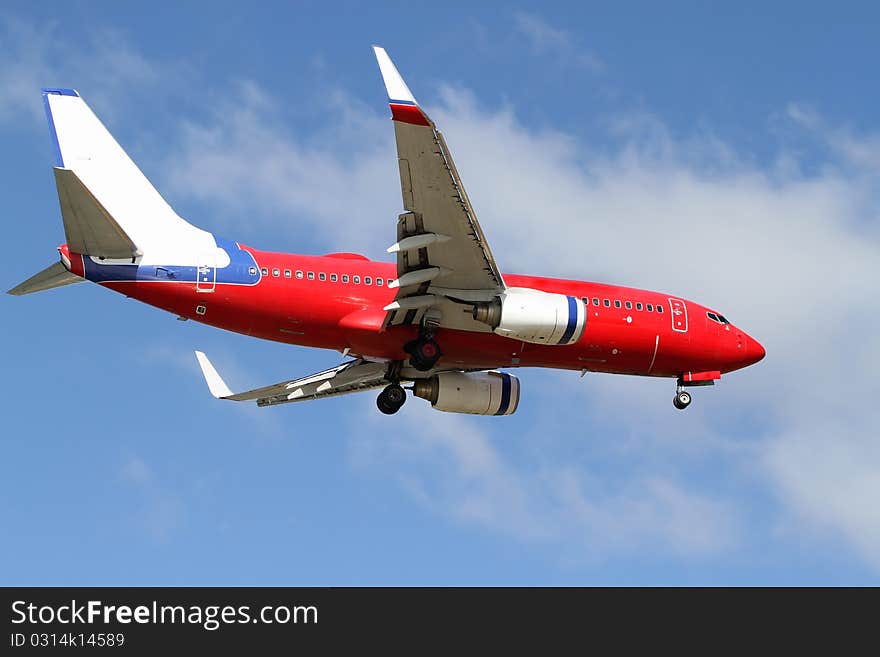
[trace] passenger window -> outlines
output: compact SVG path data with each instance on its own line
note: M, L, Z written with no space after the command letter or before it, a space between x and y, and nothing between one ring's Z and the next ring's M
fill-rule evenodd
M249 275L254 276L257 274L257 270L256 267L249 267L248 271L249 273Z
M621 303L619 300L615 300L614 303L615 308L621 308Z
M326 279L326 274L322 272L318 276L320 281L325 281Z
M625 304L626 309L632 309L632 302L628 301L626 301Z
M272 274L274 277L278 277L280 274L280 270L277 268L273 268L272 273Z
M647 304L646 308L648 312L653 312L653 305L651 304Z
M637 302L636 304L636 308L638 311L642 311L643 309L642 303L641 302Z
M303 273L301 270L297 270L295 274L295 277L298 279L302 279L303 277Z
M342 282L344 283L348 283L349 281L349 276L347 275L342 275Z
M382 286L383 284L383 278L376 278L376 285L378 286Z
M287 269L285 269L284 272L284 277L289 278L291 278L291 270Z
M360 276L356 275L353 278L353 283L356 284L360 284Z
M366 285L371 285L372 283L372 278L368 276L367 275L364 279L365 286Z
M599 300L598 298L593 298L592 300L593 306L599 307L598 306L600 305Z
M314 272L308 272L307 276L308 278L308 280L313 280L315 279L315 275Z
M268 275L268 269L264 267L262 269L261 267L261 272L264 276Z
M663 307L662 305L657 305L657 307L656 308L658 313L662 313L664 312Z
M338 281L338 277L337 274L333 273L331 273L330 276L330 281L332 282L336 282Z
M604 299L603 302L605 307L610 307L610 303L609 299Z

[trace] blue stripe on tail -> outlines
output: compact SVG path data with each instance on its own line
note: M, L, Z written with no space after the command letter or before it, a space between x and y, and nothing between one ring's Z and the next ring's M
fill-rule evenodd
M50 135L56 155L56 166L60 167L64 167L64 164L57 135L57 133L48 97L49 93L56 93L56 90L52 89L43 89L42 98L45 111L50 130Z
M57 135L57 132L48 98L49 94L57 95L79 97L77 90L66 88L42 88L42 98L50 130L50 134L56 154L56 163L58 167L64 167L64 164Z

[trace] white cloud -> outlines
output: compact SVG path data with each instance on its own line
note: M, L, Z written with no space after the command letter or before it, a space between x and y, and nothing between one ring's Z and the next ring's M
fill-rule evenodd
M568 32L554 27L538 15L522 11L516 11L513 16L515 30L526 38L534 53L553 56L556 63L564 63L569 62L593 72L602 72L605 68L604 62L594 54L576 46Z
M424 405L416 405L392 420L370 413L369 426L355 429L355 463L361 468L393 473L418 502L437 513L446 514L460 522L496 530L524 541L555 544L570 560L599 559L650 547L656 554L705 555L728 549L738 540L739 526L735 510L727 503L685 487L669 477L658 474L643 476L622 475L608 476L597 471L553 460L517 463L471 418L434 412ZM394 432L378 430L383 422L394 422Z
M104 117L120 104L120 99L136 94L139 88L157 82L160 77L155 66L129 45L121 33L108 29L97 29L77 40L65 39L56 24L37 25L8 16L0 21L0 54L4 62L0 70L0 120L15 120L23 116L44 121L39 95L41 87L74 87L88 96L92 105L101 107Z
M313 238L333 244L357 245L379 253L388 237L376 230L376 221L385 220L389 230L396 224L400 192L394 179L395 153L384 129L390 129L390 121L361 110L359 103L338 93L329 95L327 110L333 122L311 139L300 138L285 128L279 107L252 82L240 82L236 92L219 104L209 126L188 122L183 125L177 148L171 151L165 168L164 188L178 196L213 202L223 208L222 222L239 226L242 221L271 221L275 226L281 217L291 234L301 235L304 225L310 225Z
M817 529L838 531L861 552L874 568L880 570L880 511L876 502L880 487L880 431L880 418L876 412L865 413L865 417L855 417L843 426L833 417L818 418L812 413L802 424L788 429L769 442L763 455L764 463L784 496L796 512L816 525Z
M830 126L812 107L799 103L790 103L786 109L787 116L793 121L809 131L836 154L838 155L843 163L851 165L851 173L866 175L880 175L880 134L857 134L850 128L839 126Z

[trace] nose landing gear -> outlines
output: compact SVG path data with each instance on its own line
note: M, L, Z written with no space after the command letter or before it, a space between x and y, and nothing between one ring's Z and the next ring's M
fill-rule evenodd
M386 386L379 395L376 402L378 408L383 414L390 415L394 414L399 411L406 401L406 391L397 383Z
M687 408L690 404L692 400L690 393L684 390L683 390L680 385L673 400L673 404L676 409L683 410Z
M720 379L721 375L721 371L707 371L705 372L689 372L678 377L677 381L676 394L673 400L673 404L678 410L683 410L689 406L692 400L691 394L685 388L700 386L713 386L716 380Z
M673 404L676 409L683 410L689 406L692 400L691 394L685 390L686 384L682 377L677 380L676 394L673 399Z

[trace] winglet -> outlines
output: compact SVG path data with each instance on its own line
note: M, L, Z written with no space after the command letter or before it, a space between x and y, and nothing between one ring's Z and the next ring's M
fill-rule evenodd
M215 368L204 353L200 351L194 351L207 384L211 393L215 398L222 399L233 396L233 393L222 379Z
M388 95L393 120L416 125L427 126L431 123L419 107L417 102L394 64L383 47L374 45L373 47Z

